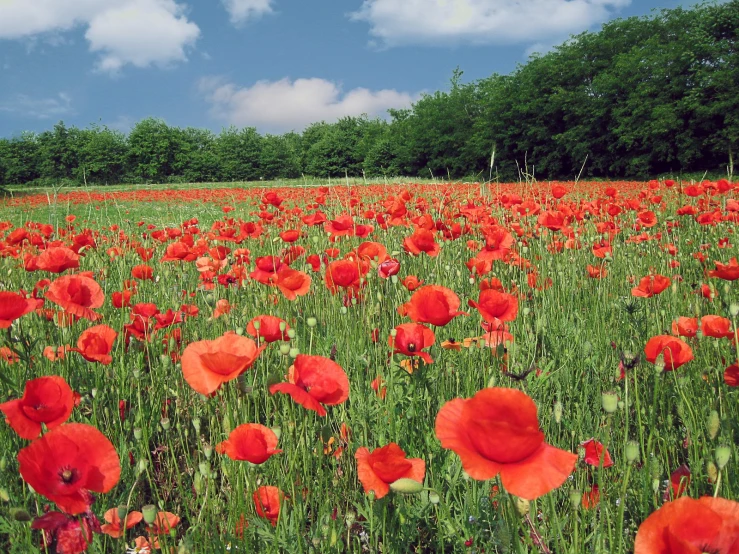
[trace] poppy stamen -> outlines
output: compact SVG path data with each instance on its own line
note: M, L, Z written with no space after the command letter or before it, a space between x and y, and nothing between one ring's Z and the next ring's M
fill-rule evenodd
M415 352L416 348L416 347L415 343L409 343L407 347L407 350L410 352Z
M70 468L66 468L60 471L60 476L62 480L65 484L70 484L74 481L76 472Z

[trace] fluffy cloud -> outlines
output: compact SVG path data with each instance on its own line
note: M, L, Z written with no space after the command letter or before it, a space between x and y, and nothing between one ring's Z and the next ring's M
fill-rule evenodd
M38 119L47 119L59 117L75 113L72 107L72 100L70 96L64 92L60 92L56 96L47 98L33 98L26 95L19 94L8 100L0 101L0 112L6 112L17 116Z
M229 14L231 22L236 25L241 24L249 19L258 17L265 14L273 12L272 7L273 0L221 0Z
M354 20L369 22L370 33L386 46L395 46L409 44L424 44L444 46L457 43L487 44L537 41L549 37L563 37L608 19L613 10L629 5L632 0L402 0L364 0L360 9L349 16Z
M211 112L213 116L230 124L241 126L254 126L262 130L277 132L302 129L311 123L319 121L334 121L346 116L358 116L365 113L371 116L384 115L387 109L407 107L418 97L391 89L373 91L365 88L356 88L344 93L336 83L318 78L299 79L292 81L286 78L278 81L259 81L250 87L240 88L233 84L224 82L216 78L207 78L200 81L200 88L212 106Z
M78 26L87 26L85 36L90 44L90 49L101 54L98 67L103 70L115 72L128 63L141 68L153 65L164 65L186 60L186 48L194 44L200 33L198 26L188 20L184 12L184 6L172 0L0 0L0 39L14 39L30 37L43 33L56 33L70 30Z

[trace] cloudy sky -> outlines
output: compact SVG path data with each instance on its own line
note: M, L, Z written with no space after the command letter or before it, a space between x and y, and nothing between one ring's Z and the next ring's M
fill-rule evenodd
M419 94L447 88L453 69L459 65L466 81L511 71L532 52L546 50L574 33L595 28L613 18L649 14L652 10L691 4L690 0L281 0L0 0L0 136L13 136L25 130L44 131L60 120L82 127L98 122L127 132L135 122L150 115L163 118L171 125L204 127L217 131L226 125L255 126L262 132L300 130L311 122L364 113L384 116L388 108L407 107Z

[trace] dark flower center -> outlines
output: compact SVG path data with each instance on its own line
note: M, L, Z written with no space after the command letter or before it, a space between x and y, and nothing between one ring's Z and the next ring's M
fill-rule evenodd
M71 484L75 482L78 478L78 474L76 470L68 467L66 467L60 471L59 475L62 481L66 484Z
M409 343L407 347L407 350L410 352L415 352L416 348L416 347L415 343Z

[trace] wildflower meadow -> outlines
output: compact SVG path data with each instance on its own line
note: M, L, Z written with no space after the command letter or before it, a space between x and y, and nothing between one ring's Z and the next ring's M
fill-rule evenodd
M739 185L728 178L714 181L455 183L352 184L338 184L79 190L5 199L0 207L0 509L0 551L14 554L283 552L635 554L739 554L738 445Z

